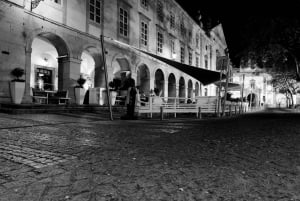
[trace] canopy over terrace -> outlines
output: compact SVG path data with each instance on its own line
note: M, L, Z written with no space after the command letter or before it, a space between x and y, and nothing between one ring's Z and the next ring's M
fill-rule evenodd
M204 85L207 85L215 82L220 80L220 72L214 71L209 70L192 66L185 64L172 60L144 51L139 49L136 49L143 53L148 55L165 63L189 75L193 77L199 81ZM226 77L223 73L221 79L225 79Z

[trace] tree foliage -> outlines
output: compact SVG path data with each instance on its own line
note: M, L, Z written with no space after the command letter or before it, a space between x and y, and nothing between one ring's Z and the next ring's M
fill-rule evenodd
M294 104L293 99L293 95L295 95L298 91L300 88L300 83L298 82L297 82L295 73L291 72L283 72L277 73L279 72L275 72L273 73L272 74L272 83L275 89L276 89L281 93L285 94L287 99L290 99L292 103L293 106Z
M271 68L280 71L284 71L286 68L293 69L297 76L298 81L300 77L299 67L300 55L300 19L296 17L291 16L279 17L275 16L255 17L250 17L245 23L244 27L242 31L242 46L245 47L240 53L240 56L245 60L250 59L257 62L258 66L267 68Z

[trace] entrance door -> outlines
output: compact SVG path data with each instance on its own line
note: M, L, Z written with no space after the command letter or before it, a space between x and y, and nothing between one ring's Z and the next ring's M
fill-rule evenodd
M50 91L54 90L53 85L53 79L52 74L53 76L53 71L48 69L42 68L37 68L36 71L36 88L42 90L50 90Z

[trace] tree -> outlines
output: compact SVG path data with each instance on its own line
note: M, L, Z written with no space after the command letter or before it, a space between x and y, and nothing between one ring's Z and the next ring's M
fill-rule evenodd
M291 106L294 106L293 95L295 95L300 88L300 83L296 81L296 76L294 72L283 72L277 73L279 72L270 73L272 74L272 83L275 89L276 89L281 93L285 94L287 99L291 101Z
M281 17L275 16L270 16L260 17L254 16L245 21L244 27L242 31L242 46L245 48L240 52L240 56L245 60L250 59L256 62L258 66L268 68L274 69L278 71L282 71L281 67L287 62L291 63L288 67L292 67L295 71L297 80L300 80L300 72L299 68L300 58L300 19L296 17L290 16Z

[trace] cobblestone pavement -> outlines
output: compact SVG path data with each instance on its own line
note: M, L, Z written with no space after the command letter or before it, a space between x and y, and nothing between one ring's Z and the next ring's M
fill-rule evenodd
M203 120L188 119L168 120L106 121L98 115L90 113L78 114L62 114L10 115L0 113L0 201L149 201L205 201L209 200L216 201L255 201L300 201L300 113L288 113L283 110L271 110L264 113L255 113L240 117Z

